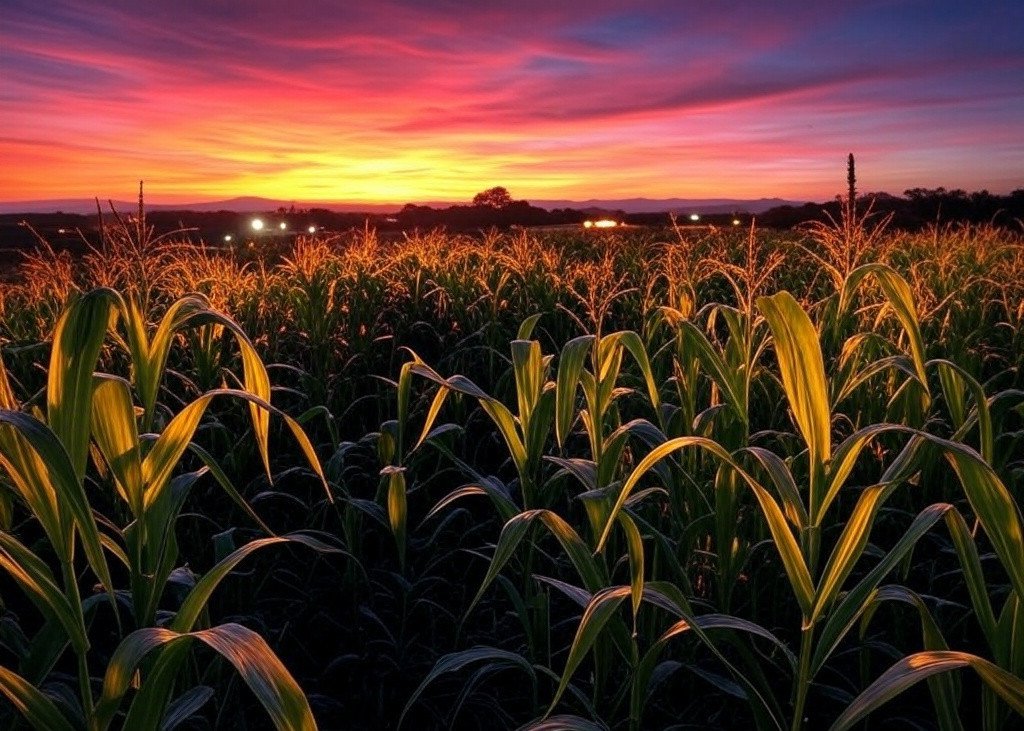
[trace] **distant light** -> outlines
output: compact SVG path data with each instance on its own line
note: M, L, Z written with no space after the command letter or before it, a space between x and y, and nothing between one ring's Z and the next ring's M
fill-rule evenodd
M283 231L287 229L287 223L285 222L280 222L279 225L279 229Z
M690 220L695 222L700 220L700 218L699 214L694 213L689 216Z
M317 229L315 225L310 225L307 230L309 234L315 234Z
M251 221L251 226L253 230L258 232L263 230L265 225L262 219L256 218Z
M732 221L732 225L737 226L739 226L741 223L740 219L733 219Z
M616 221L609 219L601 219L593 223L596 228L609 228L614 227L618 225Z
M58 230L58 234L65 234L67 231L67 229L63 228L59 228Z
M585 228L590 228L594 226L594 222L590 220L586 220L583 224Z
M223 239L225 242L229 242L232 241L232 235L228 234L224 236Z

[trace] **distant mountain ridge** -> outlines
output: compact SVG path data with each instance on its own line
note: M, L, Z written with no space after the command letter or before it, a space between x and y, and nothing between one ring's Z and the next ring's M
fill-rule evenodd
M564 208L583 210L595 209L633 213L669 212L679 214L702 213L706 214L739 212L757 214L782 205L802 205L804 201L790 201L777 198L742 199L713 198L709 199L686 199L678 198L662 199L631 198L627 199L590 199L582 201L562 200L529 200L530 205L549 210ZM229 211L240 213L273 211L283 207L300 209L321 208L339 212L360 212L382 214L398 212L403 204L357 204L333 202L306 202L277 200L251 196L209 202L174 204L146 204L147 211L189 211L200 212ZM84 214L96 213L95 199L72 198L25 201L0 202L0 214L52 213L57 212ZM137 201L112 201L114 206L119 213L130 213L136 209ZM419 205L440 208L456 205L466 205L466 202L435 201L415 203ZM105 200L100 200L104 212L109 211L110 203Z
M791 201L777 198L741 199L718 198L704 199L684 199L678 198L662 199L630 198L626 199L605 200L593 199L582 201L558 200L542 200L530 201L532 205L550 210L558 208L570 208L579 210L594 209L620 210L629 213L661 213L668 212L680 214L699 213L761 213L775 207L787 205L800 206L806 201Z

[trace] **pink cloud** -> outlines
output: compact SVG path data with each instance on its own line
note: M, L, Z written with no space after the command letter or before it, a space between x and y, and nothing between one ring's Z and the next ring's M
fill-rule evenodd
M0 198L122 194L141 176L169 196L208 197L252 193L356 200L464 198L496 180L525 197L778 195L829 198L840 181L846 152L855 151L875 189L904 185L901 165L913 167L917 185L965 186L962 177L992 188L1023 185L1024 147L1016 133L1024 122L1024 49L1005 18L995 27L952 3L940 3L925 17L884 17L878 4L825 12L797 4L722 3L709 10L666 0L634 6L610 1L588 3L586 14L561 3L350 2L188 3L141 9L132 2L68 2L40 8L26 0L13 0L0 31L0 95L4 110Z

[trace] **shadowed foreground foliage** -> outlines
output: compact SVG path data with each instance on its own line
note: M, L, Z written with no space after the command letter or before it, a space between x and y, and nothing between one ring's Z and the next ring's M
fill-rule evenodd
M1024 540L1019 506L1024 475L1024 243L1019 235L986 227L890 233L879 218L846 209L836 223L789 234L684 230L455 236L435 232L384 243L370 231L335 239L301 239L292 251L215 252L150 237L129 220L81 259L43 249L26 257L14 283L2 285L0 399L0 693L0 720L42 728L313 728L820 728L901 728L1021 728L1024 703Z

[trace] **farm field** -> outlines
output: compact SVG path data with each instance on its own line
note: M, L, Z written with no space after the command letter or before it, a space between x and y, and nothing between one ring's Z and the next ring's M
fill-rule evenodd
M787 233L751 228L424 234L384 242L371 229L331 238L303 237L289 250L207 250L152 236L142 219L109 228L103 245L78 258L40 248L0 285L0 698L0 726L52 729L360 728L459 729L865 728L1024 728L1024 531L1024 238L1020 231L973 225L903 233L847 203L839 221Z

